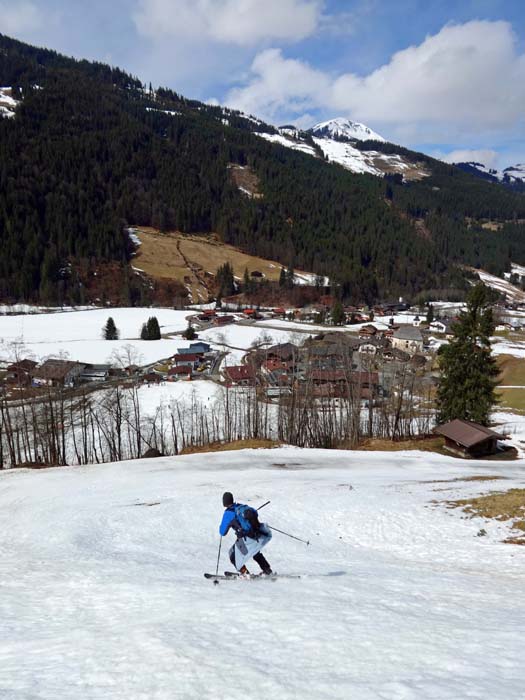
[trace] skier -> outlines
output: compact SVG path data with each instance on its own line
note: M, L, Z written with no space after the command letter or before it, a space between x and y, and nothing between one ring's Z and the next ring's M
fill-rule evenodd
M264 575L269 575L273 573L271 568L261 551L271 539L272 535L270 528L264 523L259 523L257 510L243 504L235 503L233 496L230 492L224 492L222 501L225 509L219 530L221 536L225 536L231 527L235 532L237 537L236 543L229 549L229 557L231 562L242 575L250 575L245 564L251 556L260 567Z

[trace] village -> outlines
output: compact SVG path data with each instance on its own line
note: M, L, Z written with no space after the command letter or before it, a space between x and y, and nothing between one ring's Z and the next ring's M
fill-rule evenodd
M304 410L311 424L315 416L341 410L359 416L360 426L356 433L371 436L397 438L431 434L434 428L435 394L439 376L437 357L440 348L453 337L452 326L461 310L461 304L446 304L412 308L402 302L369 308L344 307L334 319L334 300L327 296L309 309L256 308L226 299L215 309L210 305L177 312L177 325L161 324L162 338L156 352L154 343L149 342L147 360L136 350L141 340L125 346L126 352L107 352L107 362L92 361L88 352L84 357L76 345L74 359L63 352L37 360L31 352L25 356L19 348L15 361L4 362L0 370L0 395L5 407L44 403L53 397L101 396L116 389L137 391L142 387L170 388L170 401L179 402L179 411L188 394L184 387L197 386L202 395L212 395L216 390L237 392L245 403L279 407L278 411L287 415ZM498 319L498 332L520 334L520 309L502 303L493 307ZM80 312L88 319L92 313L102 314L104 310ZM486 448L490 441L485 434L478 436ZM111 347L111 342L100 340L97 347ZM463 455L471 448L459 447ZM459 448L449 443L450 452ZM155 395L147 393L150 403Z

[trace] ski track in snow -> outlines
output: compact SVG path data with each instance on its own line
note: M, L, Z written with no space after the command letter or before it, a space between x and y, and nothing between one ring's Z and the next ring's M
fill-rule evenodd
M0 473L0 698L12 700L106 700L238 698L397 700L522 699L525 677L522 648L525 613L523 568L525 549L502 544L508 525L468 518L429 502L523 485L522 462L468 462L425 453L367 453L284 448L198 455L85 467ZM215 570L222 491L226 490L255 505L273 499L262 513L270 524L312 541L310 548L276 533L265 552L275 571L308 574L304 579L257 582L233 581L214 586L201 574ZM501 474L508 481L431 483L476 474ZM231 568L226 559L231 536L224 539L220 571ZM475 537L481 526L487 530L487 537Z

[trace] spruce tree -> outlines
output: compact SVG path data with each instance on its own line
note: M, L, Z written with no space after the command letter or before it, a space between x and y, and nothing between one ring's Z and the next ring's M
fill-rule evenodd
M440 352L439 359L441 374L438 387L437 401L439 422L445 422L455 419L463 419L487 425L492 407L497 403L495 388L499 372L491 351L490 337L494 331L494 322L486 287L479 283L469 293L467 299L467 307L453 327L454 336L449 345L443 346Z
M103 329L103 335L104 339L109 340L117 340L119 337L119 332L112 317L109 317Z
M426 317L426 322L429 326L434 320L434 312L433 305L429 304Z
M345 315L343 307L341 301L336 301L333 306L331 310L331 317L333 325L343 325L345 320Z
M157 319L155 316L148 319L147 326L148 340L157 340L161 339L161 333L159 324Z
M193 340L197 338L198 337L196 332L191 323L188 323L188 326L184 332L183 330L182 337L188 340Z
M145 322L142 326L140 336L141 340L149 340L148 326Z

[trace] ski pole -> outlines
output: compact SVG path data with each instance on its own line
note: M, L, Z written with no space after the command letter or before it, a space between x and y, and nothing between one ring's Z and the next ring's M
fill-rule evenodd
M222 544L222 537L221 535L220 541L218 555L217 560L216 571L216 575L218 575L219 562L221 550Z
M266 506L267 505L271 503L271 501L269 500L263 504L256 509L257 510L259 511L260 510Z
M308 545L311 543L302 539L283 531L276 528L268 525L269 528L293 539L297 540Z

